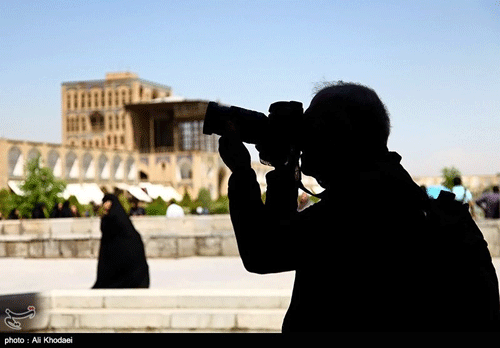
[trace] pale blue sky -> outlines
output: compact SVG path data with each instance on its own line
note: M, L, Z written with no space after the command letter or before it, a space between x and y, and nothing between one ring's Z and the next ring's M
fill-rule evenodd
M267 113L268 105L277 100L298 100L309 106L315 83L325 80L343 80L363 83L375 89L390 111L393 127L388 147L402 155L403 164L412 175L439 175L442 167L454 165L465 174L497 174L500 169L500 1L473 1L330 1L292 0L244 1L240 0L170 1L21 1L0 1L0 137L50 142L61 142L61 82L101 78L108 72L129 70L137 73L142 78L171 86L175 94L190 98L215 100Z

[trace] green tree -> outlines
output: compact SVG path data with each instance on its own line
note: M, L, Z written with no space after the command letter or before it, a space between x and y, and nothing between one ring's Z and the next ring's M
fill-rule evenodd
M158 197L148 204L145 208L146 215L160 215L165 216L168 205L161 197Z
M221 196L216 200L211 202L208 209L210 214L225 214L229 213L229 200L227 196Z
M40 158L39 156L28 161L26 168L27 173L25 181L20 187L24 194L19 199L19 203L18 208L22 216L29 216L36 203L44 203L49 212L59 199L59 195L64 191L66 184L64 181L56 179L51 169L40 165Z
M21 203L22 197L18 196L14 193L8 191L10 190L6 189L3 189L1 190L0 191L0 211L5 219L6 218L7 218L10 213L14 208L18 208L19 207Z
M179 205L189 207L191 207L192 203L193 203L190 195L186 188L184 191L184 194L182 199L179 203Z
M452 189L454 185L453 184L453 179L457 177L461 177L461 172L456 168L452 166L453 167L447 167L443 168L441 172L442 172L443 180L442 185L450 189Z
M129 201L123 192L120 192L117 196L119 201L126 212L128 214L131 206Z
M210 191L206 188L201 188L198 193L196 203L198 206L202 206L204 208L208 208L212 200L211 199Z

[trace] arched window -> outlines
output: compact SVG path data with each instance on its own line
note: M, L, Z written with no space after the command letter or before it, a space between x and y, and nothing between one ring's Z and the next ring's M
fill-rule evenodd
M135 180L137 176L137 171L134 158L133 157L129 157L127 160L125 168L126 176L128 180Z
M23 175L23 171L24 163L22 154L21 150L17 147L13 147L9 150L8 155L8 170L9 176L21 176Z
M66 157L65 166L66 171L65 175L67 179L73 179L78 178L79 174L78 161L77 157L75 153L71 151L71 152L67 153Z
M27 159L28 162L36 158L41 156L39 149L33 148L28 152Z
M103 154L99 157L98 166L98 174L100 179L109 179L110 177L110 165L107 157Z
M190 160L186 158L184 159L183 159L179 162L179 166L180 176L181 180L190 179L192 178L192 164Z
M113 162L113 174L115 179L119 180L124 178L124 164L122 158L117 155L117 156L114 157Z
M55 150L50 150L47 157L47 164L48 166L53 172L56 177L60 177L61 175L61 161L59 153Z
M83 175L84 179L93 179L95 176L95 168L93 158L91 154L87 153L83 156L82 161L82 167Z

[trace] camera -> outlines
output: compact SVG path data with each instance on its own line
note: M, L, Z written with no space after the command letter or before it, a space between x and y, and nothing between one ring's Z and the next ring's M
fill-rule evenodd
M300 141L299 133L303 118L303 108L302 103L295 101L279 101L270 105L269 110L269 117L263 113L234 106L227 106L221 105L215 102L209 102L205 116L203 128L203 133L207 135L216 134L222 136L231 128L236 129L242 141L246 143L254 144L259 152L260 159L262 163L269 165L277 166L286 164L300 152L299 139Z

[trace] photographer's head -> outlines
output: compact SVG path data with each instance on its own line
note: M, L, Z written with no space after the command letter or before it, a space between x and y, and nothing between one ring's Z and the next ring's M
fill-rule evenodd
M327 180L331 175L332 170L343 172L347 170L355 170L367 162L376 161L379 157L387 152L387 142L390 131L390 121L387 110L381 100L373 90L365 86L352 83L340 82L326 85L316 93L304 115L304 122L305 142L302 147L302 169L304 174L313 176L317 179Z

